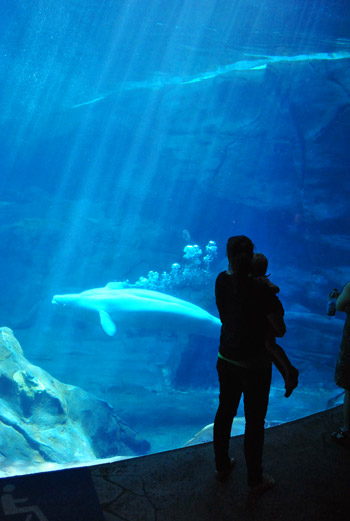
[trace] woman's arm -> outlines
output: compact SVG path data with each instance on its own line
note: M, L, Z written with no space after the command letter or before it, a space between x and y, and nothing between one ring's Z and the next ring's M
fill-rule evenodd
M348 282L344 287L342 291L338 297L336 303L336 310L341 311L348 313L350 313L350 282Z

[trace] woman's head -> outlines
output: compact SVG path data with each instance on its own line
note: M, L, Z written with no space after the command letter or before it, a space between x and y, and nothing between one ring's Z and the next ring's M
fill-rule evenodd
M246 276L250 273L251 267L251 263L253 256L254 245L250 239L243 235L238 236L234 236L229 238L227 244L227 255L229 263L229 272L239 276Z

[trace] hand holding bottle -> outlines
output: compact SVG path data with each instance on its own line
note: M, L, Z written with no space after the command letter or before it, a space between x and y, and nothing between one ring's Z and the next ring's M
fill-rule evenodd
M340 293L337 289L338 288L334 288L333 290L329 292L328 299L327 307L327 311L326 311L328 316L334 316L336 311L336 301Z

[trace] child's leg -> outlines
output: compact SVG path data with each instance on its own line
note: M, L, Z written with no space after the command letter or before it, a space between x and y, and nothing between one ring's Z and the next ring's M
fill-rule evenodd
M286 391L285 396L288 397L292 394L293 390L298 386L298 380L299 372L291 363L284 350L272 339L265 340L265 346L269 353L271 357L272 361L281 374L285 382L285 387Z

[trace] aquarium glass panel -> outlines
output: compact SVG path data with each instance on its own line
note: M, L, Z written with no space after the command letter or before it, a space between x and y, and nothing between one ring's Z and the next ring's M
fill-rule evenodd
M346 313L327 314L329 291L342 288L349 279L350 229L349 203L350 115L350 3L340 0L105 0L1 0L0 35L0 254L0 476L19 474L140 456L210 441L219 392L216 366L221 326L213 292L217 275L227 269L226 243L229 236L246 234L268 259L267 273L284 307L287 333L278 341L300 372L298 388L286 399L282 375L274 368L266 428L342 404L344 390L335 384L334 374ZM244 411L241 403L233 427L233 436L244 432Z

